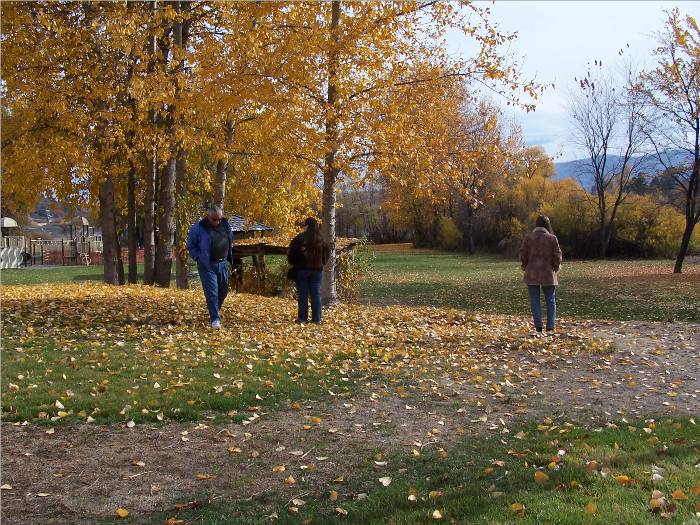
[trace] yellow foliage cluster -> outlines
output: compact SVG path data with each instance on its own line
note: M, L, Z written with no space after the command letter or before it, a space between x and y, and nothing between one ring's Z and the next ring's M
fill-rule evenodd
M3 3L3 117L4 197L11 195L16 203L34 202L41 192L64 201L96 204L97 186L109 175L115 180L117 209L126 208L126 173L133 168L143 180L151 158L162 171L175 156L186 163L187 179L178 181L178 204L190 220L200 201L215 192L222 173L226 173L226 207L248 217L287 229L319 199L317 176L322 173L334 185L338 175L359 180L405 155L434 172L431 145L440 145L429 129L442 118L437 109L425 125L412 118L411 109L401 102L405 92L421 93L409 102L417 109L442 78L453 78L454 84L478 78L489 83L514 104L537 96L542 89L533 82L523 82L516 68L499 50L515 36L498 32L489 24L489 10L471 3L297 2L190 3L176 2L58 3ZM460 29L477 42L481 52L455 61L446 54L444 39L449 29ZM139 203L145 199L144 187L137 185ZM416 136L427 143L410 144Z

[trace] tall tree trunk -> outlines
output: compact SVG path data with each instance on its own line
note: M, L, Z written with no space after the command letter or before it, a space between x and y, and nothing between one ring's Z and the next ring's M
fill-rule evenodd
M103 248L103 252L104 282L113 285L123 284L123 266L116 225L116 213L114 199L114 186L112 177L108 176L101 184L99 190L100 218L102 232Z
M156 146L152 146L150 156L147 156L145 170L144 227L144 283L149 285L154 284L155 276L155 211L157 168ZM156 65L155 59L156 47L156 36L154 32L149 38L149 49L150 59L148 68L150 73L154 72ZM154 109L150 109L148 118L150 124L155 131L156 124L156 113ZM155 19L157 12L156 0L152 0L152 14Z
M677 255L674 267L674 273L681 273L684 260L687 253L694 228L700 218L700 204L699 200L700 194L700 121L696 120L695 139L694 157L692 169L686 190L685 217L685 226L678 254Z
M216 172L214 184L214 204L222 208L224 207L226 180L228 167L228 157L226 156L217 160ZM228 119L226 122L226 144L227 148L230 148L233 138L234 125L232 120Z
M339 46L338 28L340 20L340 0L333 0L331 4L331 22L330 26L331 38L331 48L328 54L328 80L325 129L327 152L324 161L323 171L322 234L325 241L330 246L330 257L324 269L322 285L322 302L326 305L334 304L338 302L335 277L336 255L336 232L335 228L336 210L336 185L339 173L335 160L338 149L337 92L337 75L339 63Z
M176 224L176 211L177 203L175 197L177 162L181 146L176 138L175 106L178 100L180 89L176 72L172 77L172 81L175 87L175 100L168 103L166 122L167 122L166 133L170 141L169 157L161 176L159 185L158 212L158 237L156 243L155 272L155 284L162 287L169 287L171 278ZM176 47L180 47L182 43L182 21L176 21L171 28ZM170 43L164 37L161 41L162 59L166 72L170 54ZM179 14L181 5L179 0L169 2ZM180 65L175 69L179 71Z
M127 215L126 219L127 233L128 271L128 282L132 284L137 284L137 254L136 189L136 163L130 155L127 188ZM139 125L139 119L137 101L133 96L128 95L128 103L131 110L131 122L132 128L127 134L127 145L132 155L136 149L135 130ZM129 54L129 63L127 77L127 86L131 83L135 70L137 59L133 52ZM136 3L127 3L127 9L130 13L136 6Z
M674 273L682 274L682 266L689 247L695 224L691 218L686 217L686 222L679 249L675 262L674 269Z
M136 166L132 163L129 170L128 177L128 204L127 217L128 239L128 282L132 284L137 283L137 242L136 219Z
M144 247L144 283L150 285L154 284L155 278L155 211L156 189L157 169L156 148L153 146L151 155L147 158L146 165L145 188L144 211L144 237L143 241Z
M170 157L161 175L159 196L158 219L158 237L156 245L154 283L162 287L169 287L171 278L175 228L175 210L176 206L175 197L176 163L176 152L171 149Z
M188 289L189 285L187 261L186 239L183 234L187 227L187 218L183 216L183 210L178 206L177 215L176 234L175 241L176 247L175 251L176 255L176 284L178 289ZM186 189L187 163L186 152L181 149L176 164L176 199L179 200L184 196Z
M599 244L599 248L598 250L600 259L605 259L607 252L607 231L605 215L605 209L599 209L599 230L598 234Z
M322 223L321 232L324 240L330 248L330 254L328 262L324 268L324 272L322 284L322 300L324 305L330 305L338 302L335 277L336 247L335 243L336 237L335 231L336 225L336 182L338 173L336 169L324 170L324 183L322 201Z
M178 246L176 253L176 285L178 289L189 289L189 277L188 275L189 269L187 265L187 252L181 250L179 245L183 242L179 238L179 233L176 237L176 242Z
M187 217L183 215L185 211L183 206L177 205L185 200L187 189L186 183L187 171L187 152L180 140L177 146L175 202L176 206L175 212L176 222L175 251L176 261L176 286L180 289L189 289L186 242ZM190 22L187 17L183 22L176 23L173 28L175 41L175 45L182 51L185 46L189 32ZM178 14L189 10L191 2L179 1L175 3ZM175 78L176 97L179 101L182 90L178 77ZM182 72L184 67L184 60L180 59L177 69L178 73ZM181 116L176 125L180 127L184 127L184 120Z
M469 254L474 254L475 252L474 224L473 220L474 214L474 210L469 204L467 207L467 214L468 218L467 227L467 245Z

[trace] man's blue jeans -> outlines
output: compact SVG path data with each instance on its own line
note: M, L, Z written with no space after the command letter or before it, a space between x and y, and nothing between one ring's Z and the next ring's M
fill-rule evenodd
M548 286L528 285L530 303L535 327L538 331L542 331L542 317L540 299L540 287L544 293L547 311L547 330L553 330L555 326L556 314L556 286Z
M208 269L198 261L198 271L206 301L211 321L220 320L220 316L219 311L228 293L229 263L225 260L219 262L211 261Z
M311 299L312 318L312 322L317 323L321 323L321 294L320 294L323 270L298 270L296 280L298 304L298 313L297 322L308 322L308 308L309 294Z

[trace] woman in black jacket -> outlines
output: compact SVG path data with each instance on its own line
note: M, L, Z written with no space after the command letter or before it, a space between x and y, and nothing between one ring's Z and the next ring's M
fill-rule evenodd
M321 323L321 287L323 272L323 268L327 262L330 254L330 250L327 244L322 241L319 225L315 218L310 217L305 220L305 230L294 238L290 244L288 254L288 261L294 268L296 272L296 282L298 301L298 310L297 323L308 323L308 305L309 295L311 298L312 323Z

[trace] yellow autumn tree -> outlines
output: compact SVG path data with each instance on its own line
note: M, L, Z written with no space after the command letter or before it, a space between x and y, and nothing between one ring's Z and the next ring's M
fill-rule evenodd
M518 130L507 130L500 112L494 104L481 100L474 100L463 78L448 77L441 80L395 91L401 109L394 118L401 119L392 127L396 130L392 143L396 148L395 159L380 157L374 165L388 191L387 205L404 226L410 226L416 233L416 242L431 245L438 238L441 215L462 224L468 249L475 249L474 223L476 214L498 189L500 180L513 175L513 166L521 148ZM439 71L433 75L440 78Z
M113 283L124 282L115 218L114 185L126 177L130 155L125 138L129 133L132 114L127 89L132 63L127 50L130 46L126 36L138 25L132 10L125 3L26 3L3 4L3 52L2 75L5 82L3 101L12 117L21 117L20 123L3 145L4 167L3 193L11 193L28 203L42 195L60 199L99 203L104 245L105 281ZM27 186L28 178L34 183Z
M378 121L389 123L399 121L390 117L400 111L398 98L389 96L391 91L399 87L434 82L444 77L456 77L500 85L504 96L523 93L533 98L540 88L530 81L520 85L517 68L505 59L499 47L514 37L501 34L489 23L487 10L468 2L391 3L378 1L355 3L335 1L324 3L293 3L276 13L291 30L288 39L291 49L303 49L302 53L288 57L288 73L280 80L291 90L298 93L304 104L301 134L307 138L304 157L318 167L323 179L322 211L323 233L333 252L324 272L323 291L324 303L335 303L334 266L336 192L340 178L361 181L368 175L368 165L383 153L394 159L391 137L397 134L388 126L376 126ZM476 56L461 60L451 60L446 54L444 40L447 29L457 28L478 42L480 50ZM439 66L440 76L415 76L421 71L415 66L420 60ZM512 97L513 104L520 101Z
M324 237L335 246L335 193L340 179L362 182L384 161L412 158L426 175L447 166L445 156L422 155L396 132L402 108L397 92L453 78L482 82L517 104L519 94L535 97L539 88L530 81L520 85L517 71L499 50L513 36L500 34L488 21L488 10L467 2L391 3L387 2L269 3L198 3L182 0L155 1L140 3L3 3L3 99L12 132L2 140L6 174L12 174L2 192L14 192L16 200L30 202L32 197L18 182L21 171L37 182L33 187L59 198L78 197L100 206L105 242L105 281L122 282L117 228L125 225L129 233L130 280L135 280L135 238L137 206L143 206L145 282L169 286L174 248L179 285L186 285L184 233L197 210L197 202L208 194L227 207L290 230L321 190ZM454 61L445 54L445 32L457 28L477 41L480 51L472 57ZM333 257L324 281L326 302L335 301Z

